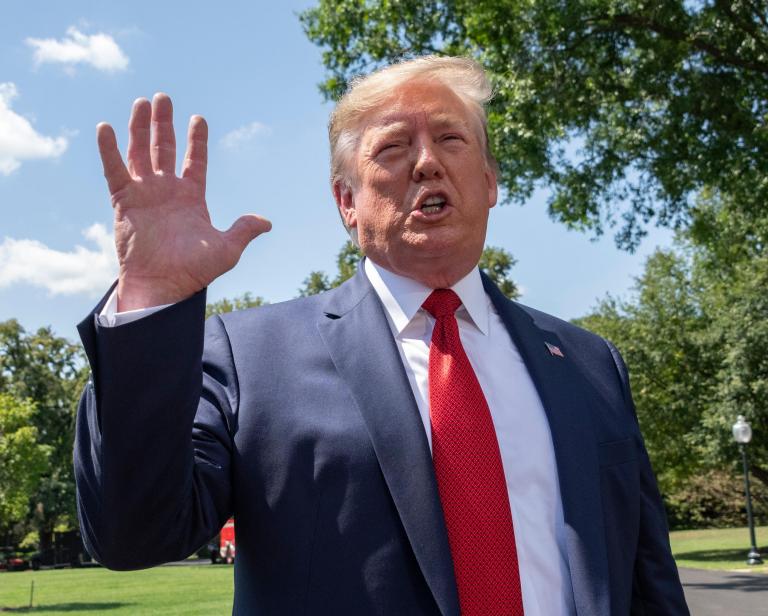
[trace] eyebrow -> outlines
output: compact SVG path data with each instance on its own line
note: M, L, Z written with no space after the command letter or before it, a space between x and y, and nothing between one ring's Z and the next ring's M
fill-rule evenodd
M368 129L374 129L377 134L385 134L394 133L408 128L409 123L401 114L381 117L379 121L369 125ZM472 130L467 122L461 118L453 114L443 113L439 113L429 117L428 123L431 128L454 128L459 127L468 130Z
M371 124L365 129L368 130L373 129L376 135L384 135L404 130L408 128L408 123L403 120L388 121L388 118L383 118L381 122L376 122L375 124Z
M452 114L440 113L442 114L436 114L429 119L429 125L437 127L444 127L449 128L460 127L469 130L470 128L469 124L463 119Z

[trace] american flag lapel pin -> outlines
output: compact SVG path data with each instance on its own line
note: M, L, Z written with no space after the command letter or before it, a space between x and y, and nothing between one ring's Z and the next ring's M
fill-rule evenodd
M556 356L561 358L565 358L563 353L559 347L548 342L544 342L547 348L552 356Z

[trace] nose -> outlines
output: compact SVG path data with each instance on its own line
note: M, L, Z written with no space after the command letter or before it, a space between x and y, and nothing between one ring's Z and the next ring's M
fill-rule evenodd
M414 181L418 182L426 180L439 179L443 177L445 170L436 151L436 146L431 139L421 141L417 144L416 157L413 167L413 171L412 176Z

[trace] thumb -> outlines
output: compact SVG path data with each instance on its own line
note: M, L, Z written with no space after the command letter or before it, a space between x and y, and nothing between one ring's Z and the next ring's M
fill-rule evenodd
M249 243L255 238L263 233L270 231L272 226L270 221L262 217L252 214L248 214L240 217L235 222L224 234L227 241L236 244L242 252Z

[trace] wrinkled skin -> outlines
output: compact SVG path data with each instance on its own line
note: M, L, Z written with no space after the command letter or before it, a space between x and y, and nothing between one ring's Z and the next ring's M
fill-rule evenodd
M346 185L339 181L333 188L338 207L348 227L356 229L361 248L365 255L388 270L417 280L433 288L450 287L477 265L484 245L489 211L497 201L496 175L486 158L481 125L464 102L446 86L433 80L409 81L397 88L386 102L363 118L359 145L348 170L352 179ZM437 212L423 208L428 197L446 200Z

